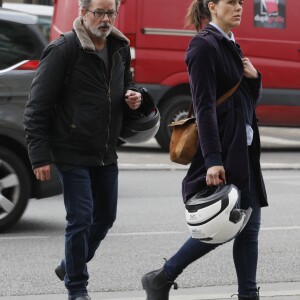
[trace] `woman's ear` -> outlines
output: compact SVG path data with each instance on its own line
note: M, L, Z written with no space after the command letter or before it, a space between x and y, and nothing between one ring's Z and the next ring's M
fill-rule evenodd
M213 2L209 2L208 4L208 8L212 16L215 12L216 10L216 4Z

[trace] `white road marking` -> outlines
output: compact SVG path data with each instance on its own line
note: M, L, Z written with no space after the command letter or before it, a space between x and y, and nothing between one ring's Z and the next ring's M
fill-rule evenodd
M290 226L288 227L262 227L261 230L264 231L275 231L290 230L299 230L300 228L300 226Z
M284 139L275 137L267 136L262 136L261 134L261 142L264 143L269 143L276 144L284 146L300 146L300 142L299 141Z
M111 233L107 235L113 237L124 236L139 236L160 235L170 235L185 234L188 232L186 231L167 231L153 232L149 231L151 232L141 232L115 233ZM52 236L3 236L5 237L0 237L0 241L3 240L24 240L29 239L47 239L51 237ZM286 227L282 226L283 227L262 227L261 230L264 231L273 231L292 230L300 230L300 226L290 226Z
M0 240L18 240L35 239L47 239L51 236L3 236L5 237L0 237Z

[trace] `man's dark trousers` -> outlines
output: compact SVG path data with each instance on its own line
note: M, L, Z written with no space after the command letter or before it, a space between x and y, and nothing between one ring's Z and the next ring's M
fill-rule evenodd
M58 164L57 168L63 187L64 200L67 216L66 215L67 223L65 239L65 259L62 260L61 265L62 269L66 272L65 281L65 285L69 292L69 297L87 294L87 285L89 276L86 263L92 259L97 249L116 219L118 190L118 169L117 165L113 164L107 166L91 167L63 165Z

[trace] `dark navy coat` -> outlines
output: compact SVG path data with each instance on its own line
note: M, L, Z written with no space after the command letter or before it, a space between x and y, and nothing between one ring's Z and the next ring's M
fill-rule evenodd
M264 183L261 172L260 159L260 141L256 116L254 108L260 96L261 86L261 78L255 79L248 79L243 76L242 52L239 48L212 25L207 25L204 30L192 39L186 53L186 60L190 81L194 110L197 121L199 136L199 143L197 152L183 181L182 188L183 200L186 201L191 196L206 186L206 176L207 168L204 160L213 154L220 156L226 173L227 183L234 183L241 191L250 187L250 164L252 165L260 197L261 206L268 206ZM250 114L254 135L252 145L247 146L246 123L247 108L244 101L253 101ZM240 79L243 79L239 89L226 101L216 108L216 100L232 88Z

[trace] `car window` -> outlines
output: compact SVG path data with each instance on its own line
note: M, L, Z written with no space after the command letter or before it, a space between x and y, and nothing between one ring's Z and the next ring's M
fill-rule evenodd
M38 16L38 25L40 28L45 37L46 37L47 41L49 41L50 31L51 22L51 18L47 16Z
M3 2L3 3L2 7L16 11L27 13L36 16L38 19L38 24L41 30L46 38L47 41L49 41L50 28L52 20L53 10L53 6L45 5L30 4L18 3Z
M21 26L18 24L8 22L0 20L0 70L11 66L24 60L32 58L33 53L35 53L35 46L31 36L30 31L26 30L26 26Z

